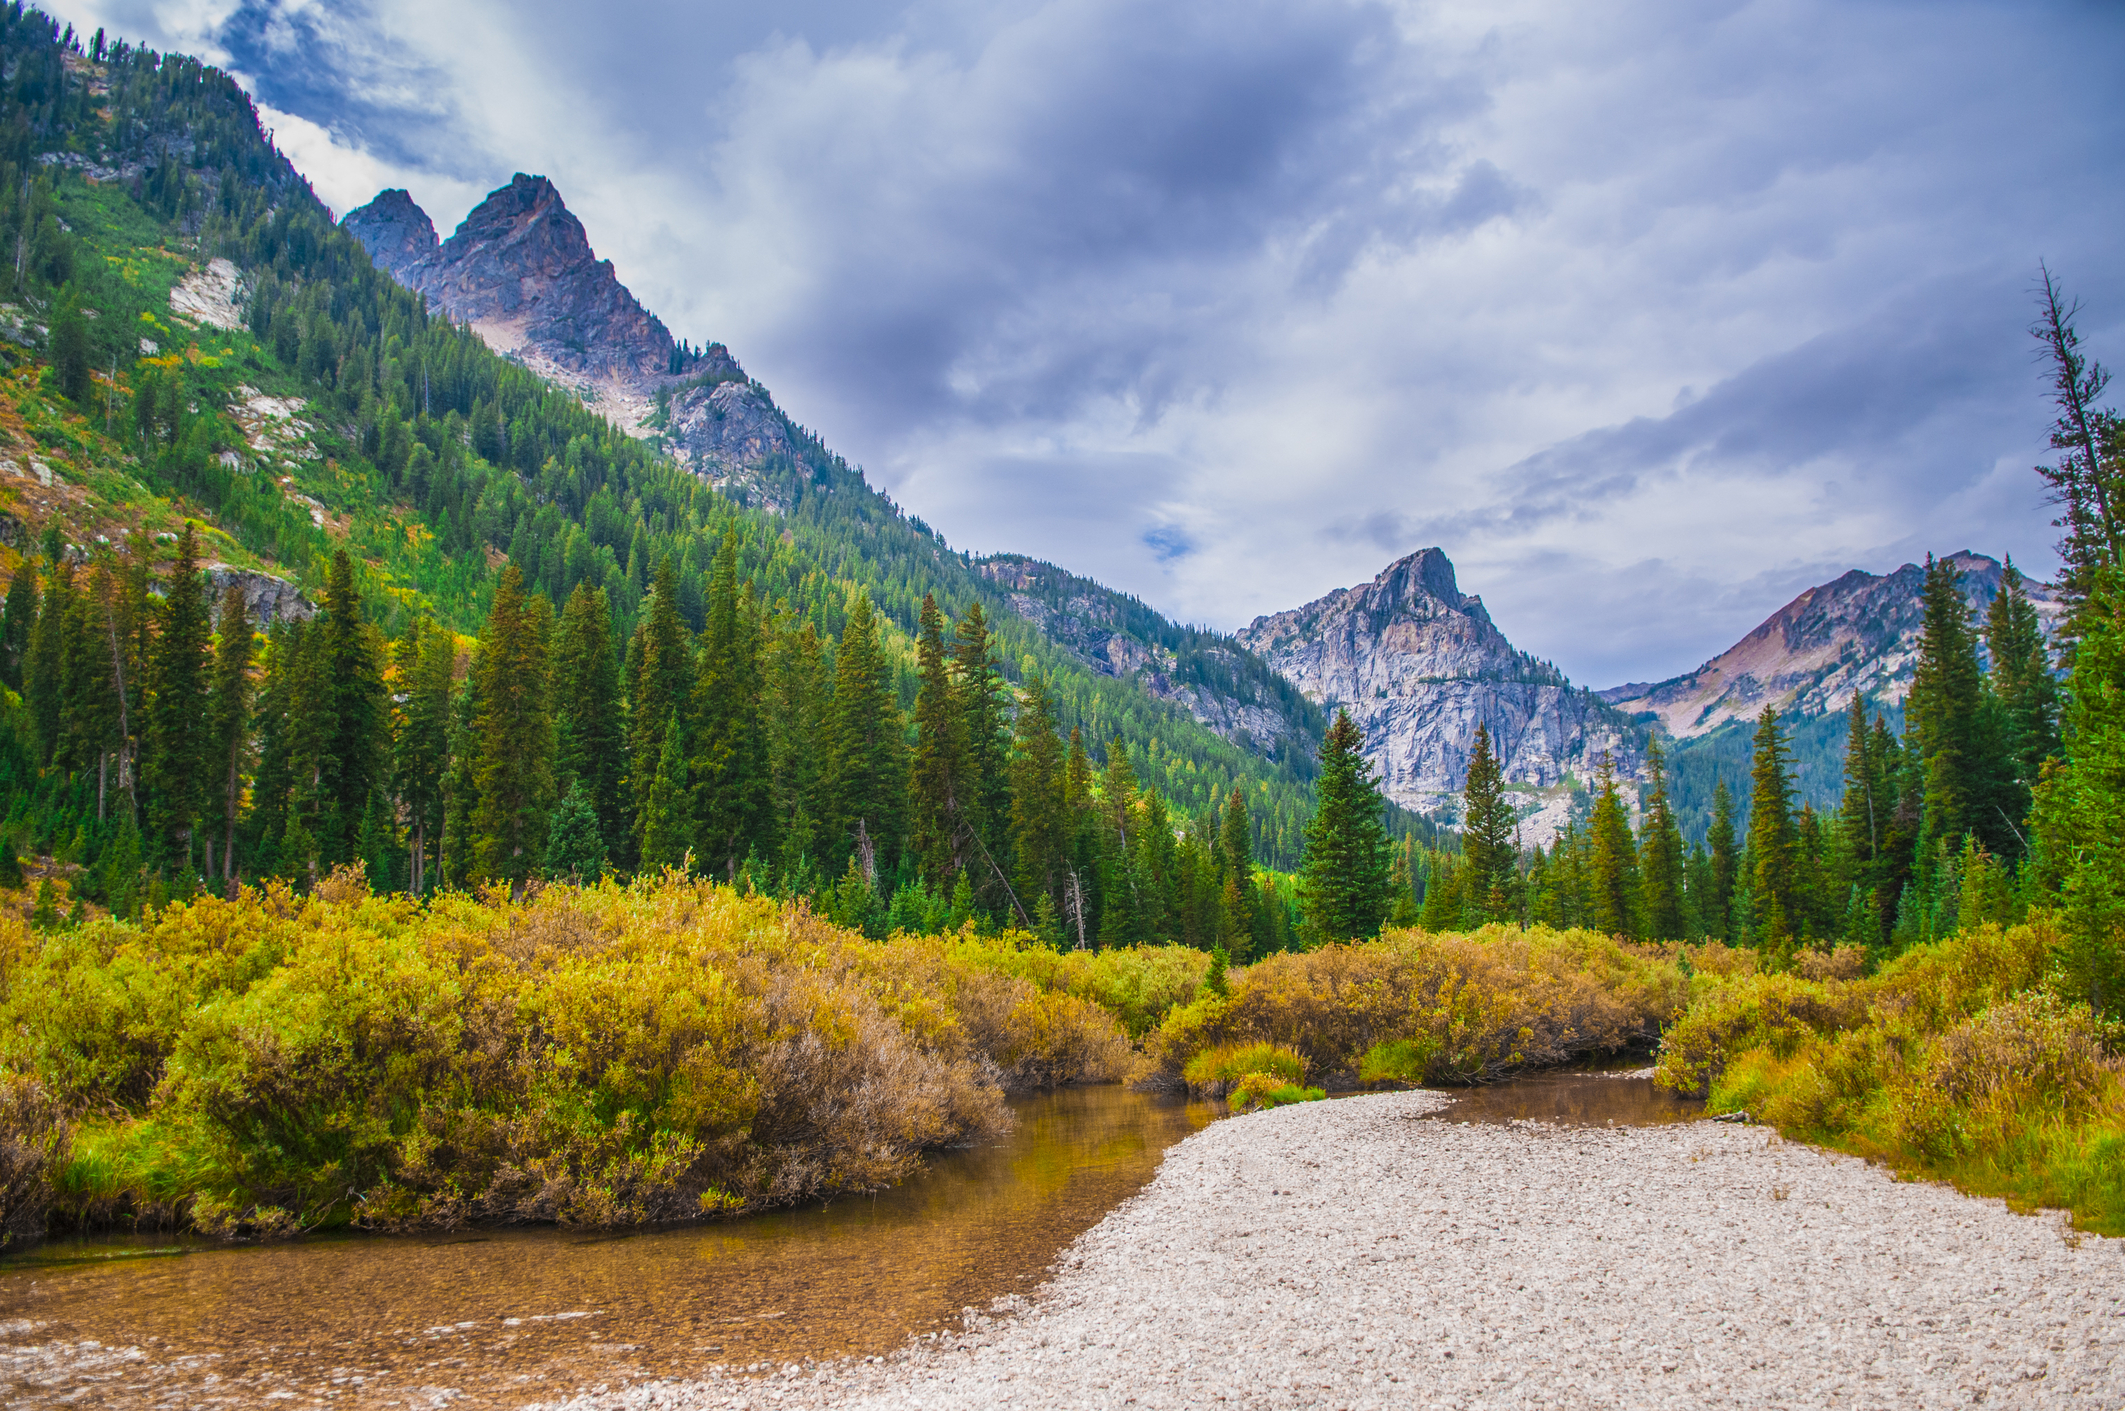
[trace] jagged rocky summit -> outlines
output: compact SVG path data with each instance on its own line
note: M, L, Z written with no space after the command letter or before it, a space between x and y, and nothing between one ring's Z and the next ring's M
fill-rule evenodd
M610 261L597 259L582 225L547 178L519 173L471 211L450 238L439 242L432 221L405 190L389 190L344 217L341 224L362 243L378 266L455 320L469 325L489 346L577 393L631 435L660 438L674 457L725 490L775 509L786 507L770 468L795 456L791 426L721 343L696 351L683 347L619 280Z
M1479 722L1488 726L1506 776L1529 815L1522 826L1527 843L1546 842L1569 813L1572 792L1562 784L1591 777L1606 754L1621 777L1634 779L1643 768L1643 742L1627 717L1584 689L1573 687L1558 669L1514 648L1489 617L1479 597L1459 592L1453 565L1442 550L1430 547L1393 563L1370 582L1332 593L1297 609L1256 619L1236 637L1321 706L1347 708L1365 735L1367 751L1389 798L1433 816L1454 816Z
M1647 723L1657 720L1671 736L1685 740L1711 733L1733 722L1754 720L1766 705L1803 719L1846 710L1856 692L1873 705L1901 704L1910 689L1922 627L1924 568L1907 563L1887 576L1856 570L1800 594L1733 646L1692 672L1658 683L1631 683L1600 692L1604 700ZM1981 614L1997 593L2005 571L2000 561L1966 549L1945 559L1962 574L1962 589L1973 613ZM2025 589L2048 624L2061 611L2056 591L2044 583L2025 582Z

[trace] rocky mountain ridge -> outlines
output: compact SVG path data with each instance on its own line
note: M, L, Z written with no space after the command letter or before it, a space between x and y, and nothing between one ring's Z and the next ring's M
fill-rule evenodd
M469 325L491 348L570 389L631 435L659 440L674 457L728 492L771 509L787 508L774 471L794 460L793 428L721 343L696 350L679 343L618 279L611 261L597 259L585 230L547 178L519 173L475 207L447 240L438 240L432 221L404 189L387 190L340 221L379 266L454 320Z
M976 560L975 571L1003 591L1010 608L1097 673L1136 681L1150 696L1177 705L1219 736L1270 758L1308 762L1325 724L1319 709L1257 656L1226 636L1178 625L1136 599L1042 561L1013 553Z
M1436 546L1392 563L1370 582L1339 590L1297 609L1258 618L1236 635L1236 642L1257 654L1324 709L1347 708L1367 739L1367 753L1389 798L1419 812L1450 817L1463 787L1478 722L1488 726L1505 775L1528 815L1523 826L1528 843L1545 842L1569 813L1573 791L1556 786L1591 776L1605 755L1621 777L1635 778L1643 767L1642 731L1592 693L1573 686L1558 669L1515 649L1489 617L1479 597L1460 593L1453 564Z
M1845 711L1856 692L1875 705L1901 704L1911 684L1922 625L1924 568L1909 562L1886 576L1855 570L1799 594L1734 645L1695 670L1659 683L1631 683L1599 692L1602 699L1645 723L1656 721L1678 741L1705 736L1731 723L1754 721L1766 704L1795 717L1810 718ZM2005 572L2001 561L1966 549L1945 558L1962 573L1962 590L1974 614L1982 614L1998 591ZM2025 588L2048 624L2061 611L2057 595L2048 585L2025 581Z

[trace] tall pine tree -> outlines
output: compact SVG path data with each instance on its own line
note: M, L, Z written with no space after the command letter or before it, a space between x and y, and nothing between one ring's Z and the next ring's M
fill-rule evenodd
M1316 812L1307 829L1298 885L1307 941L1313 944L1376 937L1389 908L1389 848L1381 819L1384 807L1370 764L1364 759L1362 734L1345 710L1339 709L1320 746Z

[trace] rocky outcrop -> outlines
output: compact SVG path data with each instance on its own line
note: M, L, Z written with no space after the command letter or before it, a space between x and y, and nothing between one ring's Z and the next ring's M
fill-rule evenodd
M1558 669L1515 649L1490 619L1479 597L1460 593L1453 566L1441 549L1431 547L1391 565L1371 582L1335 592L1298 609L1259 618L1235 636L1323 708L1346 708L1364 733L1367 753L1389 797L1409 808L1449 816L1465 778L1478 723L1487 724L1507 780L1527 794L1592 774L1605 754L1626 779L1642 769L1643 744L1628 719L1589 692L1572 686Z
M388 190L341 221L380 266L454 320L468 324L489 346L582 396L631 435L660 438L674 456L718 484L778 510L787 503L763 468L795 454L790 429L779 411L720 343L697 349L681 345L617 278L612 263L597 259L582 225L547 178L520 174L473 209L449 239L438 242L431 220L404 190Z
M976 564L977 572L1002 589L1012 610L1100 675L1133 680L1154 698L1171 703L1223 738L1270 758L1314 749L1322 724L1318 713L1262 660L1230 639L1172 623L1141 602L1041 561L1017 555L1001 555Z
M243 594L247 613L255 628L264 630L284 621L309 621L317 616L318 609L302 597L298 588L291 582L268 574L217 563L207 566L205 571L210 609L218 629L223 599L231 583L239 586Z
M1901 703L1910 688L1922 626L1924 569L1907 563L1888 576L1855 570L1799 595L1729 649L1692 672L1657 684L1633 683L1600 692L1605 701L1644 720L1657 719L1671 735L1683 740L1708 734L1731 722L1754 720L1766 705L1803 718L1847 710L1855 692L1876 705ZM1999 589L2004 571L2000 561L1966 550L1947 558L1962 574L1962 589L1974 615L1983 612ZM2061 610L2055 591L2046 584L2024 585L2047 621Z

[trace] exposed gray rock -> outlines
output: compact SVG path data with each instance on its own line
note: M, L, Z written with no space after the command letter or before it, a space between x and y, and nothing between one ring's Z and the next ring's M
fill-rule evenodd
M431 220L403 188L382 191L370 204L348 213L340 224L361 242L377 266L412 288L411 272L435 256L440 242Z
M663 430L664 442L678 460L723 490L734 492L778 513L788 509L787 478L761 473L774 459L794 460L798 452L781 414L759 388L741 378L685 387L670 397Z
M1908 563L1885 577L1855 570L1799 595L1732 647L1694 671L1658 684L1634 683L1601 691L1601 697L1628 713L1654 715L1678 739L1704 735L1732 721L1754 719L1766 705L1804 718L1846 710L1856 692L1875 705L1902 703L1913 679L1923 618L1923 567ZM1982 613L1997 593L2005 572L1999 560L1967 550L1946 558L1963 574L1962 589L1973 613ZM2049 584L2024 583L2043 618L2054 621L2063 607Z
M1222 737L1269 758L1313 750L1321 728L1320 716L1258 656L1226 637L1173 624L1140 601L1041 561L1017 555L1000 555L977 563L977 571L1004 591L1011 609L1096 672L1110 677L1133 679L1152 697L1173 704Z
M1572 686L1558 669L1514 648L1490 619L1479 597L1459 592L1453 566L1441 549L1431 547L1392 564L1369 583L1338 591L1298 609L1256 619L1236 637L1325 708L1346 707L1365 734L1367 752L1390 799L1432 813L1463 788L1478 723L1487 724L1507 780L1537 789L1555 785L1569 775L1585 779L1607 754L1621 777L1634 778L1642 767L1643 745L1628 719L1589 692Z
M248 616L256 628L263 630L283 621L308 621L317 617L318 609L304 598L292 582L268 574L217 563L205 567L210 608L218 628L223 597L231 583L241 586Z

